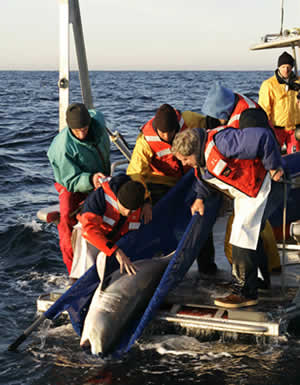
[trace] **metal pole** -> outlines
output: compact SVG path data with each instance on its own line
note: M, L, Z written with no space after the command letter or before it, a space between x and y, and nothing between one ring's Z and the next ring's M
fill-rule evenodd
M293 55L295 62L294 66L295 68L295 72L296 76L298 76L298 72L297 59L296 53L295 46L293 43L291 46L292 47Z
M80 12L79 4L78 0L70 0L70 22L72 23L76 52L78 64L81 87L83 102L89 110L93 108L93 101L89 77L87 60L84 39L82 26Z
M287 183L284 183L284 194L283 198L284 202L283 209L283 240L282 259L282 264L281 283L281 289L284 296L286 294L285 279L285 274L286 268L285 270L286 258L286 250L285 246L286 240L286 222L287 202Z
M66 110L69 104L69 0L59 0L59 51L59 79L58 83L59 89L59 132L66 126L66 122L65 118L66 114Z
M11 344L8 346L8 350L11 351L16 351L19 345L23 343L26 339L46 318L45 313L44 313L36 319L17 339Z
M284 11L284 0L281 0L281 13L280 28L280 36L284 35L283 34L283 27Z

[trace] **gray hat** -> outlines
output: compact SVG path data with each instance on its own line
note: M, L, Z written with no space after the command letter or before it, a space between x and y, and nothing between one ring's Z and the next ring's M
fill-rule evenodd
M217 119L223 119L228 120L233 110L235 102L235 95L233 91L229 89L224 87L217 81L211 87L208 93L204 103L202 107L202 111L205 115L210 116Z
M72 129L77 129L89 126L91 119L91 118L87 109L84 104L80 103L72 103L74 104L70 104L66 112L66 119L68 126Z

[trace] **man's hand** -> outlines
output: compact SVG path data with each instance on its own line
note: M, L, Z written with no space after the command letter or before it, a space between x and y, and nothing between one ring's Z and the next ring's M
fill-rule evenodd
M120 273L123 274L124 269L124 267L129 276L130 275L136 275L136 270L137 270L136 266L135 266L121 249L117 249L115 253L115 256L117 260L120 265Z
M104 178L107 176L100 172L98 172L93 175L92 180L94 187L95 188L97 189L98 188L102 185L101 184L99 180L100 178Z
M152 219L152 207L151 203L145 203L142 208L141 213L141 217L144 221L144 225L145 224L149 223Z
M202 199L196 199L192 205L191 208L191 212L193 216L197 211L202 216L204 213L205 207L204 203Z
M280 181L280 180L284 174L284 170L280 167L280 168L273 170L269 170L271 177L271 179L277 182Z

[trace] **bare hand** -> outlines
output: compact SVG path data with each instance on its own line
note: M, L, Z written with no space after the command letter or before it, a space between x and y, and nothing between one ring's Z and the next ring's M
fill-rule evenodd
M280 168L274 170L270 170L271 179L277 182L281 179L284 174L284 170L280 167Z
M202 216L204 213L205 207L204 203L202 199L196 199L192 205L191 208L191 212L193 216L197 211Z
M124 267L129 276L130 275L136 275L137 268L136 267L130 260L126 255L121 249L117 249L115 253L115 256L117 260L120 265L120 273L123 274L124 269Z
M94 188L99 188L101 185L100 181L98 180L104 178L107 176L100 172L98 172L94 174L92 178L92 183L93 181Z
M141 214L141 218L144 220L144 224L145 224L149 223L152 219L152 207L151 203L145 203L142 208Z

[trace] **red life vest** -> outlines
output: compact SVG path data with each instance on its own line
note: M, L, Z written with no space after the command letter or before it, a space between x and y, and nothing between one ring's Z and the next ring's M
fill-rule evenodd
M227 126L235 128L239 128L239 121L241 113L245 110L249 108L255 108L260 109L261 107L255 102L249 98L243 95L237 94L236 94L238 97L238 101L231 115L227 124Z
M106 203L106 210L102 218L101 230L105 235L109 234L120 219L120 215L117 204L117 198L111 189L109 185L109 181L104 181L101 186L104 191L104 195ZM140 222L141 208L140 208L130 213L120 231L118 239L129 231L133 230L137 230L140 226Z
M151 170L155 172L160 175L175 177L179 179L181 177L191 168L187 166L183 167L176 157L175 158L171 152L171 145L161 140L159 136L153 127L153 123L154 117L142 127L142 131L146 140L150 147L153 152L153 155L150 166ZM176 111L178 121L180 128L179 132L184 131L187 127L180 113Z
M260 189L267 172L264 167L260 159L235 159L227 158L220 153L215 144L214 137L220 130L224 129L222 126L217 129L211 130L208 132L208 136L205 148L205 157L207 170L218 179L251 197L256 197Z

